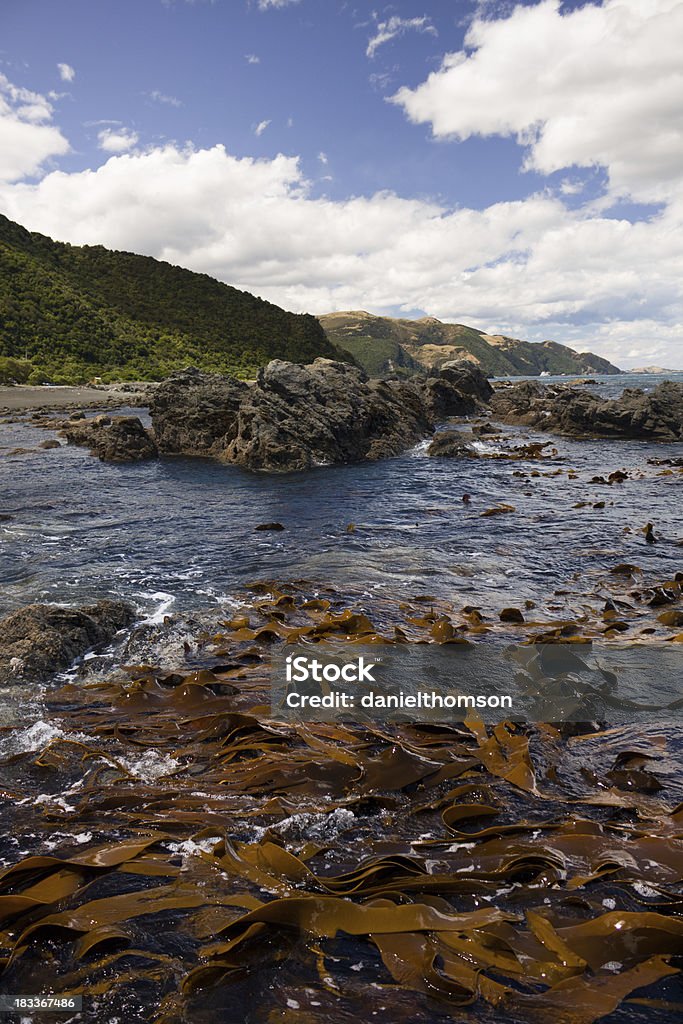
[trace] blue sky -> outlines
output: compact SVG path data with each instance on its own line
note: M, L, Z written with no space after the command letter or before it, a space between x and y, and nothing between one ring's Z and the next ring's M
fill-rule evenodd
M0 10L0 152L0 209L29 227L75 243L98 243L140 251L206 272L296 310L363 308L392 315L432 315L534 340L549 338L602 352L622 365L656 361L680 366L682 252L678 237L683 159L680 44L683 39L682 0L608 0L584 3L549 0L401 0L389 5L317 0L3 0Z

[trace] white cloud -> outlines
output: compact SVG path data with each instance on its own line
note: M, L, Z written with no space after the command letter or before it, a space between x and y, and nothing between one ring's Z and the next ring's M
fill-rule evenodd
M284 8L284 7L296 4L300 2L300 0L258 0L258 8L262 10Z
M68 82L72 82L76 75L75 69L67 63L58 63L57 66L62 81Z
M69 143L58 128L50 123L53 111L51 102L42 95L14 85L4 75L0 73L0 181L14 181L38 172L47 159L69 152Z
M604 166L608 171L611 192L645 200L665 198L677 190L683 174L683 67L680 42L683 37L683 0L605 0L601 7L592 2L562 15L560 0L544 0L534 6L517 6L509 16L493 20L476 20L467 32L464 51L446 54L440 68L414 89L403 87L392 98L415 123L430 123L434 137L464 139L473 136L509 135L528 148L526 166L545 174L572 166Z
M254 129L254 133L258 138L264 133L271 123L271 119L263 120L256 125Z
M203 151L171 146L109 158L98 170L49 174L37 184L22 183L0 188L0 205L11 218L60 239L141 252L209 274L295 310L321 313L332 309L365 308L376 312L421 309L439 317L533 340L549 338L598 351L620 364L683 365L683 200L674 201L647 222L632 223L581 210L569 210L561 199L539 194L520 201L497 203L483 210L454 209L385 192L341 201L313 197L296 158L282 156L261 160L232 158L221 145Z
M245 59L249 65L255 65L260 64L260 56L253 54L246 54Z
M153 90L148 95L151 100L158 103L171 106L178 108L182 106L182 102L179 99L172 95L166 94L159 90Z
M131 149L137 144L139 137L137 133L129 129L125 128L113 129L108 128L101 130L98 134L98 142L99 148L105 152L110 153L117 154L126 152Z
M385 21L378 21L376 25L376 34L369 40L366 51L368 57L372 58L380 46L409 31L415 31L425 34L437 35L437 31L427 16L405 19L398 16L391 16Z
M329 164L329 158L325 152L321 151L318 155L319 162L325 166Z

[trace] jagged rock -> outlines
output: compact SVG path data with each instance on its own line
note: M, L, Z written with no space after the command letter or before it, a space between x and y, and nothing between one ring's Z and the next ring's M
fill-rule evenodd
M189 369L159 385L149 408L160 453L209 456L254 470L287 471L307 469L316 465L347 463L393 456L433 433L435 420L454 415L467 415L478 410L481 397L491 394L491 386L479 369L468 364L451 364L425 380L369 380L361 370L349 364L318 357L310 366L275 360L260 370L256 382L250 386L229 376L208 375Z
M478 401L470 395L464 393L447 380L439 377L430 377L419 385L427 412L436 421L455 416L470 416L479 409Z
M492 413L506 422L519 424L579 437L618 438L638 438L662 441L683 441L683 384L665 381L649 393L637 388L626 389L618 399L604 399L593 394L564 386L545 387L534 381L526 381L496 392L491 403Z
M481 402L487 402L493 394L493 390L487 378L477 366L466 361L451 361L444 364L438 369L433 370L427 380L419 384L428 413L436 420L454 416L468 416L479 411Z
M488 403L494 393L494 389L486 376L479 366L466 360L454 360L442 364L439 370L439 375L464 394L477 398L483 403Z
M226 460L253 469L288 470L306 469L317 464L357 462L396 455L432 431L432 424L418 390L412 383L395 381L369 381L363 372L347 364L325 359L317 359L307 367L274 359L260 371L255 387L250 390L239 408L237 434L224 451Z
M125 602L103 600L92 606L72 608L38 604L29 605L14 612L0 621L0 685L45 681L57 672L68 668L77 658L93 648L106 643L121 629L134 621L134 609Z
M150 407L157 445L161 453L207 456L219 456L237 435L237 414L242 401L250 390L247 384L233 377L203 373L191 367L161 383L154 391Z
M109 417L105 416L65 426L60 432L70 444L82 445L90 448L91 454L96 455L103 461L125 462L156 458L158 454L157 446L152 435L143 425L138 417L128 416Z

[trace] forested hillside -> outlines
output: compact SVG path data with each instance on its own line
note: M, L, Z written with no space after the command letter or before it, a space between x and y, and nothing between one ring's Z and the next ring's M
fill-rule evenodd
M149 257L109 250L101 246L72 246L26 230L0 214L0 358L26 361L17 373L32 382L75 383L99 376L105 379L156 379L189 364L208 370L251 375L272 357L307 363L318 355L341 357L313 316L291 314L272 304L210 278Z

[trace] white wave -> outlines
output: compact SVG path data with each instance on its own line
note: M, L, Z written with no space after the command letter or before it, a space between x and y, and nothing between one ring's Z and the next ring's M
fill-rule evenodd
M327 842L334 838L342 832L351 827L355 820L355 816L352 811L344 808L336 808L331 814L300 812L271 825L264 827L255 827L255 840L259 840L268 832L272 832L284 837L297 840L306 840L321 839Z
M24 753L29 753L44 749L49 744L57 739L72 740L83 743L90 741L91 737L81 733L74 733L63 730L58 720L54 722L46 722L41 719L22 729L14 729L6 734L0 742L0 759Z
M432 441L432 437L430 437L422 441L406 452L407 456L414 458L423 457L426 453Z
M470 441L469 446L475 451L484 455L505 455L510 454L508 450L503 447L488 442L478 441Z
M148 749L141 757L136 759L118 756L117 761L131 773L146 783L153 782L176 771L181 766L180 762L168 755L163 755L153 749Z
M175 595L161 591L156 592L142 592L139 596L145 600L157 602L157 608L147 617L142 620L142 624L146 625L155 624L162 624L165 617L176 600Z

